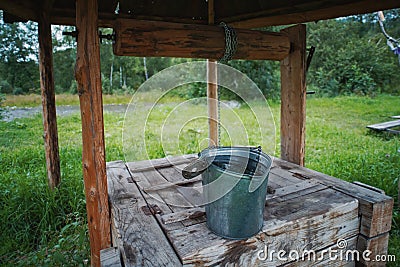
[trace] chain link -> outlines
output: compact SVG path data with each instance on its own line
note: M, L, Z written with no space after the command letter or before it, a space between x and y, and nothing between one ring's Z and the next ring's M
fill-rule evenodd
M221 63L226 63L230 60L231 60L236 51L237 47L237 37L236 33L234 29L223 22L219 24L224 28L225 36L225 49L223 57L218 61Z

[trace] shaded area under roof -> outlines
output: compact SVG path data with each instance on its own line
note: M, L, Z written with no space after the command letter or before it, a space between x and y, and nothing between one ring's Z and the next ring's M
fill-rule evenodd
M215 0L215 23L223 21L236 27L253 28L274 25L283 25L327 19L351 15L367 13L400 7L400 0L386 0L382 1L372 0L246 0ZM99 27L111 27L117 17L137 19L199 24L207 24L208 4L207 0L123 0L119 1L113 0L99 0ZM0 6L5 12L4 18L6 22L23 21L30 20L37 21L38 15L42 10L43 1L35 0L0 0ZM54 0L50 11L52 24L75 25L75 0Z

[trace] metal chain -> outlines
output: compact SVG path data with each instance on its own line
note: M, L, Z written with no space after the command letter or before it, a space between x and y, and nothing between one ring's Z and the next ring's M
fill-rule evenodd
M231 60L236 51L237 47L237 37L236 33L234 29L223 22L219 24L224 28L225 36L225 49L223 57L218 61L221 63L226 63L230 60Z
M237 37L236 33L234 29L223 22L219 24L224 28L225 38L225 48L223 57L219 60L219 63L228 63L229 60L231 60L236 51L237 47ZM220 117L221 111L221 91L218 85L217 91L218 111L218 146L221 146L221 115Z

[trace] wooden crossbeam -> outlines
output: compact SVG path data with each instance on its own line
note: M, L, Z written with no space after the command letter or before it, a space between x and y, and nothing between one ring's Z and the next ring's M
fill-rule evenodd
M156 57L175 57L188 58L221 59L224 53L225 43L225 36L223 27L212 25L203 25L185 24L153 21L149 21L122 19L117 19L114 28L116 35L114 46L114 53L121 56ZM237 41L237 50L232 59L263 60L282 60L289 54L290 48L290 43L286 33L267 32L241 29L236 29Z

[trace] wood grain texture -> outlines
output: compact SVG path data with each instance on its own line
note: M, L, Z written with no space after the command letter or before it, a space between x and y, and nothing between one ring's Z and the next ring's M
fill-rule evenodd
M328 0L323 1L297 1L298 5L302 5L312 3L312 5L301 8L292 2L287 1L280 5L279 9L267 9L250 14L245 14L246 17L228 17L221 19L235 26L241 28L256 28L277 25L285 25L309 22L347 16L351 15L376 12L377 11L396 8L400 7L400 3L396 0L374 1L376 0L350 1L344 1L348 3L333 2Z
M358 251L363 252L369 250L371 253L366 254L366 258L364 259L361 254L360 259L357 263L357 266L364 266L368 267L377 266L386 266L387 262L383 261L381 262L377 261L377 255L379 257L382 255L386 256L388 251L389 232L384 234L370 238L366 237L363 235L359 235L358 239L357 246Z
M225 37L223 28L219 26L186 24L137 20L117 19L114 28L116 35L116 40L113 47L115 55L134 56L178 57L189 58L200 58L217 60L223 57L225 45ZM238 43L237 50L233 58L253 60L261 59L270 60L281 60L288 55L290 47L289 41L285 33L278 33L238 29L236 31Z
M150 160L146 160L126 163L128 167L131 172L141 172L149 170L152 170L156 168L167 168L175 165L187 163L196 158L197 158L197 154L188 154L190 155L172 156L158 159Z
M118 246L122 253L124 266L180 266L181 262L170 245L154 216L145 214L142 207L147 207L147 203L138 189L136 184L128 182L130 175L124 163L114 163L113 165L109 165L107 169L112 217L114 218L115 230L118 234L117 243L113 246Z
M303 177L306 179L314 179L325 185L333 188L338 191L342 192L357 199L360 204L359 210L361 218L360 233L368 237L373 237L387 232L391 229L393 206L394 202L392 198L386 195L381 194L377 192L330 176L322 173L317 172L277 158L274 158L274 164L288 171L297 177Z
M120 252L118 248L116 247L110 247L112 248L107 248L100 251L101 267L122 267L122 265L120 257Z
M291 43L291 50L289 55L281 61L281 147L281 158L300 165L304 166L305 146L306 96L306 25L297 25L281 31L288 35Z
M91 262L92 266L100 266L100 250L109 247L111 242L110 237L110 221L108 201L105 155L104 130L101 81L99 39L98 34L98 9L97 0L78 0L76 3L76 22L78 34L77 41L77 58L75 68L75 75L77 82L80 105L82 125L82 153L83 175L85 188L86 204L88 220L91 251Z
M167 233L173 243L185 266L209 266L231 264L237 266L260 266L264 264L257 257L257 252L267 244L269 250L296 250L300 253L306 249L318 250L336 242L340 238L349 238L357 235L359 223L357 208L358 208L358 201L329 189L325 190L290 200L274 200L266 207L265 223L261 233L252 238L241 240L230 240L222 238L210 232L204 223L192 225L183 229L172 230ZM270 266L277 266L284 263L275 257L269 262Z
M59 186L61 179L59 150L58 141L57 118L56 113L55 90L54 77L53 60L52 43L51 28L48 11L50 7L46 7L40 12L38 25L39 43L39 59L40 81L42 100L44 135L43 133L45 148L47 174L49 187L52 189Z

